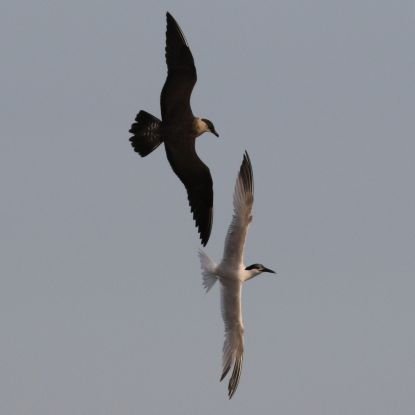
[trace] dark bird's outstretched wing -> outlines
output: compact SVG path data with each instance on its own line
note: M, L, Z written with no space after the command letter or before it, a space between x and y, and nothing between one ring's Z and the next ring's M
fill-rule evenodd
M193 116L190 104L190 98L192 91L197 79L196 69L194 63L193 57L183 33L174 18L167 12L166 48L165 53L168 71L168 75L161 93L161 109L162 119L164 122L173 119L176 123L181 119L192 119Z
M187 191L190 207L199 232L202 245L206 245L209 239L211 231L213 214L213 181L209 169L200 159L196 153L194 140L189 139L185 141L179 146L177 144L170 146L167 142L165 145L167 157L173 170L183 183Z

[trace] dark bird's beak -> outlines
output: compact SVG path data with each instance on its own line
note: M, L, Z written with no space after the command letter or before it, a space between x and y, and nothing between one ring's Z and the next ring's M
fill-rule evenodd
M216 131L215 129L211 130L211 132L217 137L219 137L219 135Z
M262 271L263 272L273 273L276 274L276 272L270 269L264 267Z

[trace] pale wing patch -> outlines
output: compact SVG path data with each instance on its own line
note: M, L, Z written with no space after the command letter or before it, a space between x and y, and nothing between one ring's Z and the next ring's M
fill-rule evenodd
M225 326L225 339L223 349L223 363L222 374L220 380L223 380L233 366L232 374L228 386L228 394L230 399L233 395L238 387L242 366L244 349L243 344L243 326L241 308L241 294L242 284L239 282L231 282L225 286L221 286L221 303L222 315Z
M246 237L249 225L252 220L252 210L254 198L254 187L252 167L248 153L245 152L242 164L236 182L233 198L234 214L226 236L223 259L230 267L237 268L243 261L243 254Z

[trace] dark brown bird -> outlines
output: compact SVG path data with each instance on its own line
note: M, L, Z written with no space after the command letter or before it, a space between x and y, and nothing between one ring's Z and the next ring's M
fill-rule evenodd
M209 168L201 161L196 152L195 147L196 138L205 132L210 132L218 136L212 122L204 118L194 117L191 107L190 99L193 88L197 80L197 75L192 54L184 35L179 26L171 14L167 13L166 47L165 53L168 72L166 81L161 92L161 120L143 110L139 112L129 131L133 134L130 141L135 151L143 157L147 156L164 141L167 158L173 170L182 182L186 188L190 207L200 235L201 243L206 246L210 236L213 216L213 183Z

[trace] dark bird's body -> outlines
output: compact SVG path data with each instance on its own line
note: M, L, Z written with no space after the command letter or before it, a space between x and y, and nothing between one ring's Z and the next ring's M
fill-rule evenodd
M213 184L209 168L200 160L195 150L195 141L198 136L208 131L218 136L212 123L207 119L195 117L190 107L190 97L197 78L196 70L191 52L182 31L172 16L167 12L166 49L166 61L168 69L168 75L161 93L161 120L144 111L139 112L130 130L133 135L130 139L133 149L143 157L148 155L164 141L167 158L173 170L185 186L187 191L190 207L199 232L202 244L206 245L210 237L213 214Z

